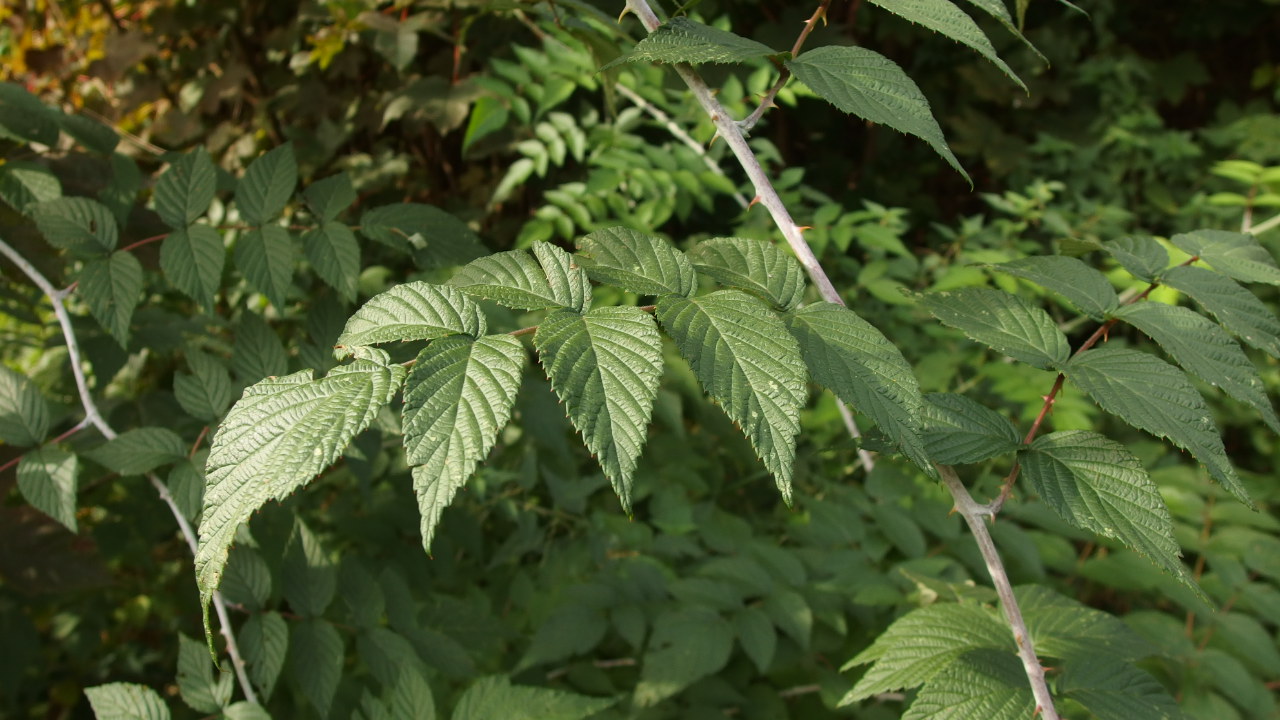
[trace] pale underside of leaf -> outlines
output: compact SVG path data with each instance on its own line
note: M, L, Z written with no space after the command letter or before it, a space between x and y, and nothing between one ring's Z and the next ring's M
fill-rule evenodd
M456 288L422 282L412 282L399 285L370 299L348 320L336 344L342 348L398 341L428 340L455 334L463 334L477 337L485 333L486 325L483 312L477 304Z
M975 287L920 295L922 304L942 323L962 331L970 338L1013 358L1043 369L1055 367L1065 362L1070 354L1069 342L1045 311L1014 295L988 288Z
M699 243L690 253L690 258L697 270L710 276L720 284L752 293L782 309L791 309L797 306L803 297L805 286L804 274L797 261L770 242L740 238L716 238Z
M939 33L974 50L996 66L1025 91L1026 86L1007 64L999 57L987 36L970 17L948 0L871 0L872 3L907 20Z
M677 63L701 64L706 63L740 63L777 54L773 49L759 42L695 22L685 17L677 17L664 24L638 43L632 51L605 65L602 71L622 63L641 61L670 64Z
M614 227L593 232L578 240L580 262L591 278L642 295L656 295L673 294L689 297L697 290L697 276L688 258L665 240L622 227Z

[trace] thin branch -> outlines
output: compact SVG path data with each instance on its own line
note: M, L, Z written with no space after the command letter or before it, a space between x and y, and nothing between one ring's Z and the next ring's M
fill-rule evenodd
M1280 226L1280 213L1279 213L1265 221L1256 225L1251 225L1246 231L1256 236Z
M10 259L49 298L64 336L69 361L77 387L86 422L90 423L109 441L119 435L103 418L92 396L82 367L79 346L69 315L63 302L66 293L58 290L24 257L4 241L0 239L0 252ZM215 590L212 600L221 625L221 632L226 642L226 648L245 699L257 704L256 694L247 676L245 664L234 636L225 604L220 593ZM172 514L192 554L196 553L198 545L196 534L167 487L153 472L145 475Z
M766 93L758 107L747 118L737 123L743 132L749 133L759 121L768 109L775 106L775 100L777 95L786 84L792 75L790 71L785 65L779 64L779 76L776 82ZM823 0L812 16L804 22L804 27L797 38L791 51L791 58L798 56L806 40L819 20L826 22L827 13L831 0Z
M824 300L843 305L843 300L804 238L743 135L742 130L730 117L698 74L687 64L678 64L673 67L689 87L754 184L757 196L768 211ZM944 482L954 498L957 510L963 515L975 537L1002 602L1003 609L1013 632L1026 673L1044 720L1059 720L1049 689L1012 591L1007 573L982 520L992 514L991 508L975 502L950 468L941 468ZM661 23L646 0L627 0L627 6L651 33Z
M55 445L65 440L86 427L90 424L87 418L85 418L71 428L64 432L47 443L49 445ZM25 453L16 457L0 466L0 473L19 463L25 455Z

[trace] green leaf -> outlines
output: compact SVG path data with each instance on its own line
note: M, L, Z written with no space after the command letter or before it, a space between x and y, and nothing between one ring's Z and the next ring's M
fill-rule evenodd
M22 214L32 213L37 204L53 200L62 196L62 186L56 175L42 165L33 162L19 161L9 161L0 166L0 199Z
M683 16L674 18L656 29L638 43L632 51L621 56L602 67L602 71L624 63L640 61L669 64L736 63L778 55L777 51L759 42L722 30L695 22Z
M582 435L586 446L598 459L627 513L631 513L632 477L645 442L663 366L661 339L653 317L636 307L595 308L584 315L566 310L552 312L539 325L533 341L554 390L565 405L569 419Z
M1176 445L1188 451L1207 467L1211 475L1246 505L1252 505L1227 456L1213 419L1203 399L1182 371L1149 354L1122 348L1103 348L1089 350L1076 356L1062 369L1069 379L1088 394L1103 409L1118 416L1127 423L1161 438L1166 438Z
M159 427L143 427L129 430L84 455L88 458L112 471L125 475L140 475L151 471L158 467L184 459L188 453L184 440L170 429Z
M349 302L355 302L357 290L357 281L360 271L360 249L355 236L348 227L340 223L330 221L305 233L302 238L307 258L321 279L336 290Z
M290 234L286 229L275 225L268 225L250 230L237 240L234 253L236 265L251 285L264 294L277 309L283 309L291 286L296 253Z
M416 668L408 667L401 669L395 682L387 696L386 701L391 710L391 720L433 720L437 717L435 709L435 702L431 687L423 677L422 672Z
M332 221L357 200L357 196L350 175L344 171L313 183L302 194L311 212L322 222Z
M490 135L506 127L510 114L505 104L499 98L487 95L478 99L473 106L468 124L463 137L462 152L465 157L473 144Z
M802 648L808 650L813 624L813 613L804 597L794 590L779 589L764 599L763 608L773 622L781 631L789 636Z
M541 241L533 246L538 263L526 251L517 250L500 253L477 259L461 269L449 280L449 284L475 297L491 300L508 307L529 310L560 307L582 312L589 303L591 295L587 273L572 262L574 257L555 246Z
M248 224L258 226L265 225L280 216L286 204L294 192L298 177L297 164L291 144L287 143L265 153L250 163L236 188L235 199L241 218Z
M659 238L622 227L613 227L593 232L579 239L577 258L592 280L613 285L640 295L659 295L672 294L689 297L697 290L697 276L687 257L668 242Z
M693 298L666 296L658 302L657 317L705 389L741 427L768 470L773 474L785 500L790 503L792 466L795 454L795 437L799 431L799 410L807 400L805 367L797 342L787 333L785 325L759 300L738 290L725 290Z
M1173 533L1172 519L1155 483L1150 479L1139 461L1124 446L1096 433L1083 431L1055 432L1036 439L1020 456L1022 474L1051 509L1067 523L1119 540L1195 590L1195 583L1180 560L1181 552Z
M221 680L215 680L213 663L207 650L203 645L179 632L179 653L177 671L177 683L183 701L190 707L202 713L215 713L230 702L233 676L228 673L222 675Z
M215 195L217 175L215 167L208 153L202 145L190 152L179 156L159 178L154 193L154 200L157 213L166 224L175 229L186 228L206 213Z
M337 584L337 569L325 552L319 541L302 520L295 521L294 531L285 550L284 561L281 570L281 577L284 594L294 612L304 617L320 617L332 602Z
M790 313L786 317L788 328L799 344L802 355L815 382L831 390L838 397L869 417L894 441L908 458L932 476L935 471L920 434L922 429L920 417L923 402L918 383L910 365L895 346L876 328L845 307L821 301Z
M43 104L40 100L16 83L4 82L0 84L0 138L7 138L23 142L35 142L48 146L55 146L59 138L59 128L56 117L59 113Z
M1015 650L1010 629L984 609L973 605L938 604L911 611L897 620L875 640L871 646L845 664L842 670L866 663L875 663L841 701L841 706L880 693L915 687L928 682L966 652L976 648Z
M348 320L335 346L346 349L358 346L398 341L429 340L457 334L479 337L487 331L483 313L477 304L454 288L421 282L402 283L370 299Z
M1081 705L1098 720L1131 720L1135 718L1158 718L1170 720L1180 720L1186 716L1161 684L1147 673L1127 663L1104 659L1091 658L1067 664L1060 683L1060 693Z
M718 612L696 606L665 611L656 618L648 646L642 660L640 676L635 688L634 701L638 707L650 707L674 695L700 679L717 673L727 664L733 647L734 629Z
M964 396L948 393L931 393L926 396L922 414L924 425L924 442L929 456L936 462L949 465L974 463L1015 452L1022 446L1022 437L1010 421L1003 415Z
M1251 234L1205 229L1173 236L1170 240L1174 245L1191 255L1199 257L1214 267L1219 272L1241 282L1254 282L1280 285L1280 271L1270 253Z
M143 283L141 263L130 253L118 251L106 257L96 258L85 264L78 279L78 290L93 315L122 347L127 347L130 331L130 324L134 310L140 299Z
M1230 396L1258 411L1264 421L1273 431L1280 433L1280 422L1268 398L1257 369L1234 340L1215 323L1186 308L1153 302L1141 302L1121 308L1115 316L1131 324L1153 339L1184 369L1211 384L1220 388Z
M589 653L600 643L610 626L602 609L584 603L572 601L568 604L559 606L539 625L525 654L515 668L517 672L543 664L562 661L572 657Z
M261 316L251 312L241 314L236 330L234 350L231 362L232 371L244 382L255 382L263 378L287 374L288 359L281 340Z
M366 237L406 252L417 249L416 260L426 267L449 266L463 264L485 254L485 250L478 237L467 225L448 213L429 205L413 203L404 203L374 208L364 213L360 222L360 232Z
M79 468L77 457L73 454L54 447L45 447L27 452L20 461L16 471L18 488L24 498L34 507L62 524L73 533L77 532L76 501Z
M1046 312L1017 296L993 289L972 287L953 291L931 293L919 296L923 305L942 323L962 331L968 337L989 346L1005 355L1042 369L1056 368L1066 362L1070 353L1069 342Z
M922 689L902 720L966 720L972 718L987 720L1023 720L1036 717L1039 711L1018 659L1012 652L999 652L991 650L977 650L966 653L937 674L931 682Z
M198 517L201 509L205 479L202 465L196 465L190 458L177 462L167 475L166 485L179 510L188 521L193 521Z
M694 267L723 285L752 293L782 309L794 309L803 297L805 286L803 271L794 259L771 242L739 238L714 238L698 244L689 254Z
M777 633L768 615L759 607L749 606L737 612L734 618L734 628L740 645L762 675L766 673L773 661L777 643Z
M421 466L413 469L415 491L418 496L424 548L429 549L442 512L473 472L476 464L488 454L502 428L507 424L520 385L524 359L524 348L517 339L503 334L473 338L466 336L447 337L431 343L419 354L406 382L404 396L404 442L408 464Z
M1004 0L967 0L972 4L990 15L1003 25L1005 29L1018 38L1048 66L1049 61L1022 33L1014 22L1013 18L1009 12Z
M321 619L308 619L295 624L289 640L288 661L289 678L292 684L310 703L322 718L327 717L341 678L344 659L344 644L340 635L333 625Z
M1103 246L1121 266L1136 278L1148 282L1153 282L1169 265L1168 253L1159 242L1149 236L1131 236L1104 243Z
M996 270L1028 280L1062 296L1074 307L1094 319L1101 321L1119 306L1119 298L1106 276L1076 258L1063 256L1035 256L991 266Z
M970 179L948 146L926 99L917 86L897 64L879 54L861 47L825 46L805 52L786 63L796 78L840 110L922 139L965 178Z
M84 689L97 720L168 720L171 716L168 708L159 694L145 686L127 683L112 683Z
M50 421L48 404L38 388L26 376L0 364L0 439L6 444L27 447L38 445L43 441L48 431Z
M1161 276L1161 282L1186 294L1216 318L1222 326L1249 344L1275 357L1280 358L1280 320L1254 295L1231 279L1203 268L1187 266L1170 269Z
M60 249L65 249L82 258L94 258L104 256L115 249L118 241L118 230L115 218L107 207L92 199L81 197L60 197L30 206L31 213L39 231L50 245Z
M1159 650L1117 617L1092 608L1043 586L1028 585L1015 588L1015 594L1037 652L1042 656L1081 661L1136 660L1157 654Z
M174 395L185 412L202 421L211 421L219 419L226 410L232 399L232 392L229 373L219 361L202 352L189 349L186 353L186 361L191 373L177 372L174 377Z
M326 377L316 380L308 370L277 378L268 378L249 387L219 426L207 462L207 482L195 565L208 634L208 605L214 590L218 587L237 528L268 500L280 500L316 476L336 460L354 436L365 429L399 389L405 371L399 366L388 367L372 360L362 359L334 368Z
M168 235L162 243L160 253L160 266L166 277L176 288L202 305L208 312L212 312L215 296L221 284L221 278L226 256L226 250L221 236L211 227L197 224L185 229L176 230Z
M596 698L550 689L512 685L506 676L489 676L477 680L462 694L452 716L452 720L492 720L499 717L505 720L584 720L616 704L617 700L613 698Z
M272 720L271 717L264 708L257 704L245 701L241 701L232 704L223 709L223 714L224 720Z
M289 646L289 629L287 624L279 614L273 611L251 614L248 619L241 628L238 639L247 667L247 672L251 681L261 694L263 701L269 700L284 663Z
M909 21L945 36L974 50L995 65L1025 91L1026 87L1009 66L1000 59L987 36L971 18L948 0L871 0L872 3Z
M221 586L223 597L230 602L241 605L251 612L261 611L269 602L273 586L271 569L256 550L247 546L237 546L230 551L228 567Z
M106 125L94 119L79 115L59 113L55 111L53 114L56 121L63 131L77 141L87 150L104 155L111 155L120 142L120 138L114 130Z

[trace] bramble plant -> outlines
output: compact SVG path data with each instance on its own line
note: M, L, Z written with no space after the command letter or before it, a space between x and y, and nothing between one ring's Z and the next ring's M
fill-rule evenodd
M280 142L233 177L202 147L167 154L151 189L112 128L43 104L16 84L0 84L0 198L19 219L0 251L30 282L6 327L31 345L0 370L0 439L27 450L15 464L23 499L74 533L98 518L81 511L79 478L91 470L146 478L191 552L206 642L178 635L176 693L194 712L214 717L505 718L817 717L990 718L1164 718L1212 715L1228 705L1216 692L1186 693L1197 667L1249 717L1267 717L1266 683L1280 654L1260 620L1280 621L1275 519L1264 512L1275 493L1234 467L1214 412L1280 432L1268 392L1280 354L1280 317L1244 284L1280 287L1280 268L1258 237L1280 225L1254 213L1277 204L1277 168L1232 159L1213 172L1244 187L1208 197L1210 206L1243 208L1241 228L1095 237L1088 222L1053 254L1015 246L1027 229L1051 223L1058 182L987 200L1012 219L946 231L955 259L921 261L903 244L904 212L871 203L853 214L815 191L793 191L770 143L749 137L773 108L813 95L846 114L918 138L968 181L921 89L894 60L861 45L813 44L833 2L818 1L790 49L781 51L700 17L690 2L664 21L645 0L625 3L649 34L636 43L591 4L563 1L487 9L540 38L473 86L451 85L432 122L460 129L463 155L521 128L484 204L492 212L533 180L578 163L591 174L553 186L514 235L517 247L491 253L472 224L427 202L369 203L373 174L361 163L298 187L304 142ZM965 46L1021 90L1028 88L975 18L1004 29L1015 47L1042 57L1023 31L1029 2L945 0L873 1L868 5ZM410 67L422 19L339 9L298 67L334 61L347 33L368 32L372 50L401 72ZM170 718L168 698L144 684L108 679L84 691L97 718ZM1156 593L1158 603L1122 619L1049 587L1044 563L1063 575ZM74 144L96 156L110 179L94 196L74 194L37 157ZM668 221L715 213L718 199L741 210L740 233L663 233ZM558 109L577 89L598 87L635 105L612 119ZM754 67L756 104L732 76L719 94L698 73L703 64ZM384 107L383 124L411 115L428 81ZM167 386L131 400L145 364L160 363ZM676 142L658 151L635 129L643 116ZM665 93L657 66L671 66L689 92ZM733 154L749 184L736 185L715 154ZM588 506L588 497L607 484L617 501ZM946 347L919 359L920 333ZM866 254L848 288L848 252ZM786 519L761 530L780 496ZM974 377L952 383L957 366L973 361ZM1241 343L1271 358L1261 373ZM899 314L863 310L867 294ZM778 494L748 497L768 477ZM476 18L455 14L460 39ZM1225 493L1204 487L1196 463ZM801 227L801 211L827 221ZM41 254L36 235L61 254ZM690 95L706 117L687 114Z

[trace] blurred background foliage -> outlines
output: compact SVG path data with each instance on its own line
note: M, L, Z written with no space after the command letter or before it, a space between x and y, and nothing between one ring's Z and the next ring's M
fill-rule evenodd
M300 494L259 514L232 560L226 591L240 622L299 621L284 585L301 532L323 547L322 613L342 630L346 656L329 717L373 717L398 664L420 667L443 716L472 679L490 674L596 696L664 686L641 675L642 657L679 652L690 638L713 651L637 710L605 709L597 718L891 718L902 714L903 697L888 696L836 710L856 675L837 670L907 609L942 598L985 592L985 569L942 490L905 464L886 458L865 475L829 396L820 396L805 415L794 509L786 509L742 438L672 356L628 520L540 378L529 376L516 419L492 457L445 516L430 559L423 555L402 452L376 425L353 444L342 464ZM461 220L490 251L573 238L618 223L688 243L720 235L772 238L772 225L707 121L671 72L638 64L597 73L639 36L616 0L172 1L12 0L0 7L0 76L71 115L114 126L120 145L95 148L92 136L42 152L0 137L0 231L58 281L64 271L20 210L30 174L45 178L36 197L96 196L121 219L122 246L166 231L144 200L170 152L206 147L228 181L265 150L292 142L304 184L344 170L353 178L359 211L397 201L433 204ZM975 190L920 143L849 117L789 87L750 139L847 300L903 349L926 391L961 391L1027 425L1053 381L1051 374L1011 364L928 321L901 291L1018 283L983 265L1046 252L1082 253L1118 236L1239 227L1244 212L1271 217L1265 171L1280 161L1280 4L1270 0L1080 1L1089 18L1051 0L1029 3L1025 31L1044 59L996 26L986 29L1031 90L1026 94L970 52L857 0L837 2L809 45L858 42L892 57L924 90ZM1017 583L1041 583L1120 617L1160 651L1142 665L1174 692L1192 718L1278 718L1280 606L1280 448L1274 435L1219 394L1209 394L1229 451L1263 511L1238 507L1185 458L1108 420L1078 393L1067 392L1052 416L1054 430L1105 426L1143 458L1173 511L1179 540L1218 613L1134 554L1063 525L1024 490L993 529ZM89 465L82 474L75 534L22 503L11 469L0 474L0 715L17 718L89 718L82 688L114 680L160 688L178 717L202 716L179 702L176 634L201 630L188 552L147 485ZM153 279L125 350L85 317L78 326L104 408L116 427L169 426L197 447L206 424L184 413L172 390L192 346L230 362L238 392L271 357L293 369L331 365L327 349L354 307L301 264L283 308L241 286L210 314ZM54 425L68 430L80 416L56 327L33 293L6 269L0 281L2 360L32 378L56 405ZM689 2L694 16L779 48L789 47L812 6L779 0ZM453 260L407 245L363 244L360 298L410 278L440 279ZM722 102L741 118L775 78L771 65L705 69ZM287 659L279 677L262 678L274 718L314 718L320 704ZM203 456L168 477L194 514L199 498L188 477ZM1278 364L1253 352L1272 395L1280 385ZM149 275L158 277L154 244L136 251ZM494 329L521 327L519 316L494 310ZM1121 268L1106 268L1120 289L1138 285ZM1275 253L1280 230L1259 235ZM20 451L0 446L0 463Z

